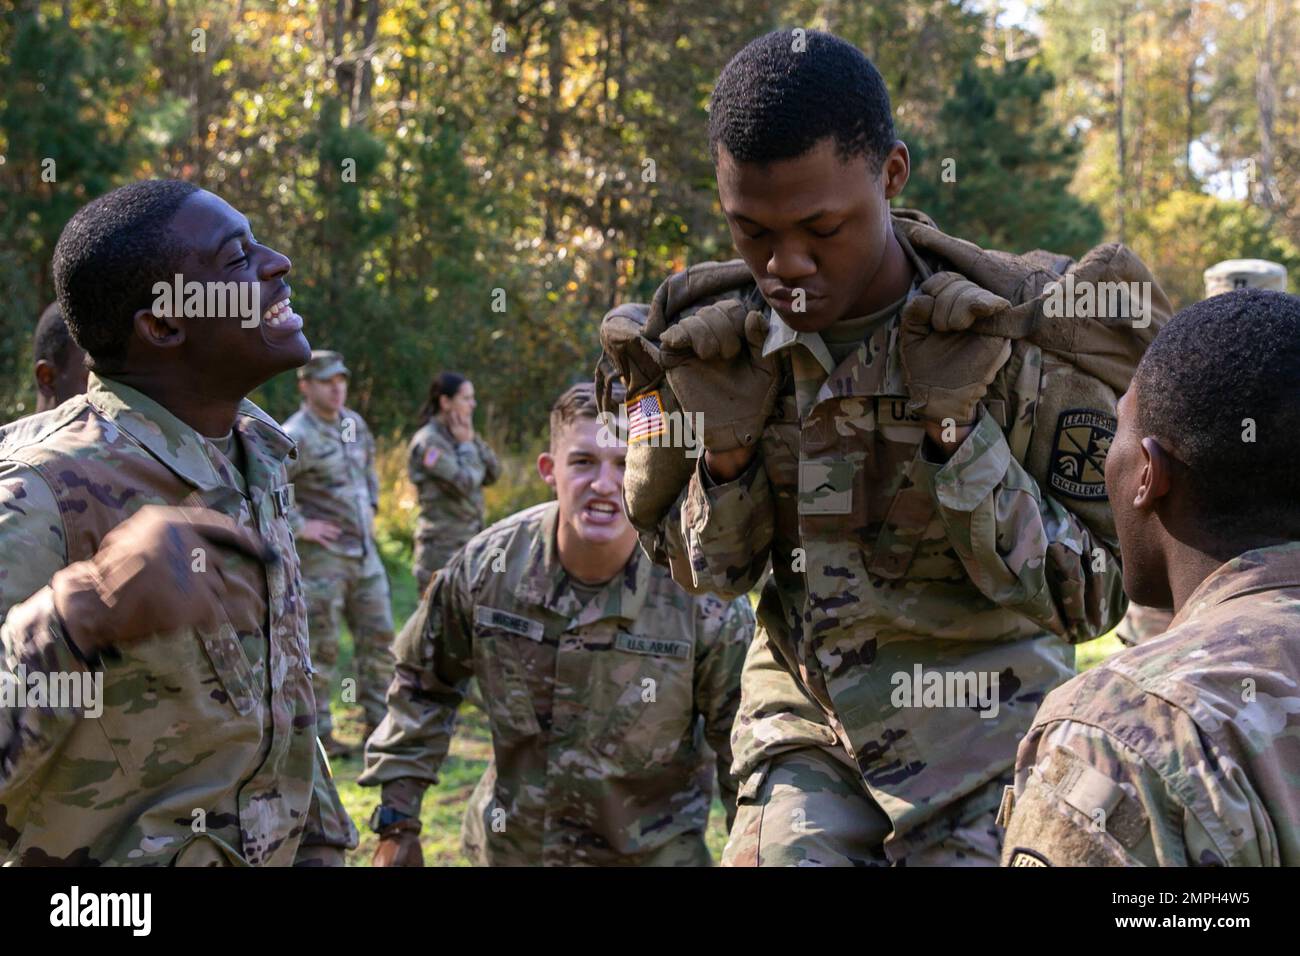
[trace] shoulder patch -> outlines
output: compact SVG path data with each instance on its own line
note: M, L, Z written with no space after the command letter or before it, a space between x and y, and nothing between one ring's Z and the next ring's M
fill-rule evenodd
M659 391L652 390L627 400L628 428L628 445L650 440L665 433L664 409Z
M432 469L435 465L441 455L442 451L439 447L435 445L428 448L423 457L423 466L427 469Z
M541 622L503 610L476 604L474 611L474 620L476 625L496 628L525 637L535 641L542 641L544 634L544 627Z
M1069 409L1061 412L1057 424L1048 471L1050 490L1066 497L1084 500L1104 500L1106 496L1104 480L1104 465L1106 456L1115 436L1117 421L1114 416L1095 409Z
M1035 851L1021 847L1014 847L1011 852L1008 863L1008 867L1050 867L1051 865L1045 857Z

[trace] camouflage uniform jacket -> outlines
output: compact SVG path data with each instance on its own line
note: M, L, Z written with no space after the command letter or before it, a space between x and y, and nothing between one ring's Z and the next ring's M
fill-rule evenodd
M712 799L714 770L702 749L702 737L716 753L716 770L729 820L735 809L728 736L739 699L740 669L754 626L753 613L744 597L728 603L713 596L693 597L674 584L668 574L636 551L623 570L584 606L571 587L554 545L559 506L554 501L522 511L479 534L438 573L424 601L396 642L397 672L388 694L388 715L369 742L361 784L384 784L384 802L412 814L447 753L457 709L470 678L477 677L489 710L494 755L465 812L465 850L477 863L491 865L656 864L685 861L708 864L704 833Z
M772 561L758 610L760 634L744 676L744 698L732 741L741 798L758 790L767 758L799 747L822 747L860 773L864 788L894 823L883 849L895 860L946 836L952 824L942 811L957 803L964 818L996 807L1019 740L1047 692L1073 675L1073 642L1089 641L1113 626L1125 609L1101 467L1115 428L1117 396L1108 386L1021 339L989 388L975 427L945 464L926 459L922 423L909 414L898 341L899 313L881 322L837 368L819 333L796 333L772 311L764 354L777 356L784 384L753 461L734 481L716 483L700 461L648 550L667 555L678 581L690 590L736 596L754 587ZM969 706L903 707L893 705L895 690L927 672L999 676L997 714L982 716ZM896 234L920 276L946 267L933 256L921 258L896 223ZM753 285L738 294L758 302ZM1034 475L1051 477L1048 489Z
M379 502L379 483L375 468L375 442L362 417L350 409L343 409L337 422L326 422L304 405L284 425L285 432L298 444L298 456L288 464L288 474L293 483L296 508L290 516L297 533L306 519L326 520L336 525L341 532L337 538L320 546L326 550L343 557L363 557L373 550L372 521Z
M419 510L416 531L416 538L454 536L462 543L483 529L484 504L483 487L494 483L500 475L500 466L495 452L477 435L472 442L457 442L447 427L434 418L419 429L410 442L408 457L408 474L417 491Z
M1221 566L1198 586L1165 633L1122 651L1049 695L1019 749L1014 797L1004 802L1003 813L1010 816L1003 861L1016 865L1170 865L1300 866L1300 570L1300 542L1246 552Z
M226 623L213 631L163 633L103 655L103 713L97 720L69 707L0 708L0 855L6 864L143 865L213 863L288 865L307 853L308 845L355 846L356 832L338 800L316 740L304 600L291 531L284 515L288 501L284 463L294 445L272 420L250 402L242 402L234 427L247 457L245 479L211 443L140 392L92 374L88 392L0 434L0 552L7 556L0 574L0 672L10 684L22 675L85 672L54 613L49 581L58 569L93 555L106 534L145 504L212 507L260 534L282 557L274 567L223 551L222 568L229 585Z

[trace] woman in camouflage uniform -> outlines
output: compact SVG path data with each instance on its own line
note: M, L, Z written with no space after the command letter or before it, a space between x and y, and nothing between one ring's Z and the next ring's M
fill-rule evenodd
M443 371L432 381L428 399L420 412L423 424L409 443L408 474L418 493L419 511L415 533L414 574L422 594L437 569L484 526L483 487L491 484L500 476L500 463L491 448L475 434L472 419L476 403L472 382L455 372Z

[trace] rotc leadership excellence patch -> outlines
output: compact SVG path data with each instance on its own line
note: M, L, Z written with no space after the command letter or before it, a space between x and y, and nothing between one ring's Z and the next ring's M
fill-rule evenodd
M1070 409L1062 412L1059 418L1049 466L1049 483L1051 490L1069 497L1088 500L1105 499L1104 462L1115 435L1118 420L1114 417L1096 409Z

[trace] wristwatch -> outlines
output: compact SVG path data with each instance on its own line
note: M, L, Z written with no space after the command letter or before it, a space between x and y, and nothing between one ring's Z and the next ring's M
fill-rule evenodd
M381 834L395 824L414 819L411 815L403 813L389 806L381 805L375 808L369 820L369 825L373 832Z

